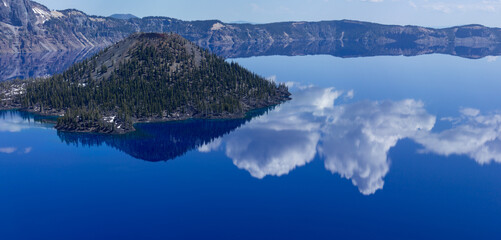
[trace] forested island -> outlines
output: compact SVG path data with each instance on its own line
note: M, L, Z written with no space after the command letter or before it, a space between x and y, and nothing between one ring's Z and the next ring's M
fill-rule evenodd
M223 59L199 47L176 34L141 33L135 34L100 52L90 59L77 63L61 74L46 78L13 81L0 84L0 109L19 109L44 115L55 115L59 116L56 126L58 130L74 132L126 133L134 130L133 123L144 122L182 120L193 118L210 119L242 118L250 110L273 106L291 98L286 85L279 85L249 71L235 63L228 63Z

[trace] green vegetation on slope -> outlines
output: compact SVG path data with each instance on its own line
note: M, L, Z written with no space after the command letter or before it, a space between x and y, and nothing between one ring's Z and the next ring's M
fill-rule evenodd
M59 125L70 126L72 121L78 121L84 129L90 124L94 126L94 122L107 116L114 116L115 123L129 123L148 119L169 120L191 118L218 118L243 116L249 110L277 104L287 99L290 94L284 85L279 86L247 70L235 63L228 63L223 59L197 47L188 41L177 35L157 34L137 34L101 52L91 59L76 64L63 73L50 78L34 81L27 84L26 93L22 95L20 101L24 109L37 109L41 112L54 111L78 112L79 114L67 114L59 120ZM82 122L82 116L89 116ZM113 132L112 128L104 132ZM71 130L78 127L72 126ZM111 124L99 124L105 126ZM132 127L127 124L126 128Z

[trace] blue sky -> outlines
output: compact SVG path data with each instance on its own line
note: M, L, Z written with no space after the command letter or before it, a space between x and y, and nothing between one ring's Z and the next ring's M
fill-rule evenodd
M437 27L441 27L476 23L494 27L501 27L501 0L209 0L180 0L174 1L156 0L35 0L53 9L76 8L90 14L107 16L116 13L131 13L139 17L150 16L165 16L188 20L219 19L226 22L241 21L260 23L283 21L300 21L305 20L310 21L348 19L368 21L390 24L408 24Z

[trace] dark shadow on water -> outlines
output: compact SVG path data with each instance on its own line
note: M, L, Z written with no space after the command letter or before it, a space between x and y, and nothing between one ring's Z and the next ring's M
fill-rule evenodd
M123 135L109 135L80 133L58 132L58 135L62 142L76 146L97 146L106 145L117 149L135 158L153 162L165 161L174 159L183 155L188 152L208 143L233 131L248 122L253 118L267 113L270 109L262 109L249 112L245 118L241 119L219 120L209 120L195 119L177 122L135 124L137 131Z

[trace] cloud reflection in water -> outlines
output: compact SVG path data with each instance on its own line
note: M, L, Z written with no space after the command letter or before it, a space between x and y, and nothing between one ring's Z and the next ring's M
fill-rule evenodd
M399 101L365 101L346 103L353 95L352 91L345 93L331 88L299 87L291 101L277 107L266 114L242 120L220 121L193 121L184 123L147 125L142 126L153 135L141 138L134 135L124 137L78 134L59 133L63 141L92 145L109 144L137 158L152 161L173 159L195 148L200 152L223 151L233 161L234 165L249 172L253 177L261 179L267 176L281 176L309 163L317 156L324 161L325 169L351 181L365 195L373 194L384 186L384 179L391 167L387 152L401 140L408 138L424 146L421 152L443 155L466 155L480 164L495 162L501 163L501 113L482 114L479 110L470 108L462 109L460 117L441 119L453 123L452 128L441 131L431 131L436 122L436 118L427 113L422 102L410 99ZM0 112L0 132L17 132L28 128L51 127L40 123L33 116L18 112ZM22 149L10 146L0 146L0 154L31 153L31 148ZM184 142L170 141L182 138Z
M325 160L325 167L333 173L337 173L353 182L363 194L372 194L377 190L383 188L384 183L383 178L388 173L389 165L387 154L390 149L396 145L399 140L406 138L411 138L422 132L429 132L435 124L435 117L428 114L425 110L422 102L411 100L405 100L396 102L389 101L379 102L371 102L367 101L339 106L339 111L333 112L331 121L327 121L322 129L323 137L318 147L320 154Z
M473 159L480 164L487 164L493 161L501 164L501 113L495 113L482 115L479 110L473 109L463 109L461 112L461 117L458 119L449 118L448 121L452 121L455 125L451 128L437 133L429 133L420 135L413 139L425 147L423 152L431 152L437 154L446 156L455 155L466 155Z
M0 153L11 154L17 151L17 148L11 147L1 147L0 149Z
M226 148L226 155L231 158L236 166L247 171L256 178L263 178L267 176L280 176L288 173L297 167L303 166L312 161L317 154L325 160L325 168L333 173L352 180L353 184L364 194L372 194L383 187L384 182L383 178L389 170L388 152L400 139L411 138L431 130L435 123L435 117L427 113L422 102L413 100L374 102L366 101L348 104L334 104L344 93L333 89L307 88L294 94L293 100L280 106L268 114L257 118L233 133L223 138Z
M27 113L23 112L7 111L0 111L0 132L9 132L13 133L16 132L20 132L23 130L33 128L48 128L48 125L42 123L36 120L32 114ZM43 119L43 117L38 117L39 119Z

